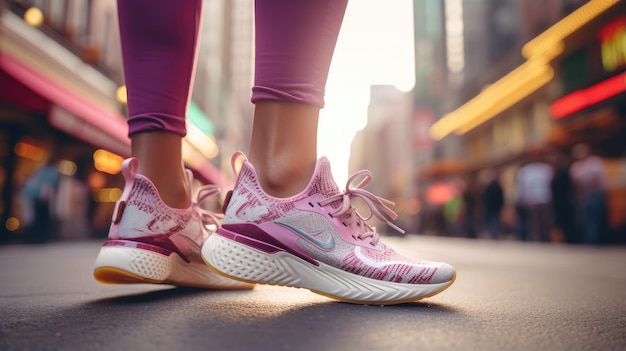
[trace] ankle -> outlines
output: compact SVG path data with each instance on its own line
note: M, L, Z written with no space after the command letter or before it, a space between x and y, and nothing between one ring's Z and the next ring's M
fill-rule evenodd
M179 182L176 184L172 183L162 187L158 190L162 200L166 205L172 208L180 209L184 209L188 208L191 204L191 200L189 194L187 186L185 186L185 182Z
M132 155L139 160L139 173L150 179L157 189L161 198L166 205L173 208L183 209L189 207L191 202L189 191L190 184L187 184L187 179L182 160L182 137L173 133L162 131L150 131L133 134L131 137Z
M142 174L152 181L156 188L162 201L169 207L179 209L185 209L189 207L191 203L187 182L183 177L163 177L162 175L154 174Z
M293 196L303 191L307 186L313 173L315 166L315 161L311 163L303 162L296 163L292 162L285 162L277 159L277 160L266 162L258 162L251 161L255 167L261 187L268 195L279 198L284 198Z

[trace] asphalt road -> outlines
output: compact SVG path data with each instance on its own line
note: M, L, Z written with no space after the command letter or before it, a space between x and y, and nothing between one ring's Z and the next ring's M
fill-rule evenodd
M260 286L249 292L207 291L148 285L110 286L97 284L91 277L92 264L100 246L98 241L58 243L34 246L1 246L0 254L0 350L376 350L626 350L626 247L593 247L446 238L409 235L403 238L386 238L387 242L401 251L417 257L446 261L458 267L458 278L454 285L439 295L416 303L388 306L365 306L336 302L301 289Z

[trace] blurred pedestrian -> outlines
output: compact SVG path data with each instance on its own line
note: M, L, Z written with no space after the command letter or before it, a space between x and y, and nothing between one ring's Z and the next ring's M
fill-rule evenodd
M588 145L584 144L578 144L573 147L572 153L573 157L576 161L572 164L570 172L576 189L576 208L580 224L582 229L582 239L584 243L591 244L598 244L603 240L607 230L607 214L604 164L601 158L592 154Z
M58 189L54 207L58 225L58 229L57 233L58 239L65 240L70 240L85 239L91 236L91 226L89 214L90 208L90 191L88 185L83 180L71 175L60 175L58 183Z
M565 241L569 243L576 243L580 241L575 224L575 205L574 186L569 167L569 161L567 157L561 153L555 153L555 169L553 177L550 184L552 201L552 211L555 228L561 233Z
M519 236L521 240L527 240L550 241L551 215L551 193L550 184L553 177L553 168L547 163L543 161L539 155L534 155L532 161L522 166L519 170L516 177L517 191L517 201L519 225Z
M59 180L60 174L56 166L55 160L52 156L43 166L37 169L26 178L19 195L22 217L22 221L26 229L26 238L29 243L44 243L50 241L56 234L57 225L55 204L58 191Z
M199 202L220 190L210 186L202 187L195 202L191 196L191 176L182 167L181 139L185 136L185 116L194 69L203 1L119 0L118 5L125 79L128 93L129 132L133 157L122 163L126 186L116 206L109 236L97 257L94 274L97 280L107 283L149 282L223 289L250 289L253 282L308 288L329 297L349 302L386 304L413 301L438 293L453 283L456 271L449 264L411 259L384 245L375 229L365 222L372 216L397 229L391 222L397 215L387 206L391 203L362 189L371 179L370 171L361 171L349 178L345 191L340 191L333 178L327 158L317 158L317 127L330 63L348 0L280 0L255 2L255 76L251 102L255 103L249 158L238 152L230 160L237 177L235 187L226 197L223 223L216 214L200 209ZM370 208L370 216L360 216L350 203L356 196ZM145 265L133 264L141 258ZM214 233L208 229L221 225Z
M501 216L504 205L504 193L500 182L499 175L495 170L491 170L490 173L489 180L485 188L483 197L485 212L485 229L490 238L494 239L498 239L500 236L502 228L501 223Z
M476 238L477 236L476 222L477 210L477 199L478 197L476 193L476 182L474 176L469 176L466 182L465 188L462 193L463 207L463 226L464 236L468 238Z

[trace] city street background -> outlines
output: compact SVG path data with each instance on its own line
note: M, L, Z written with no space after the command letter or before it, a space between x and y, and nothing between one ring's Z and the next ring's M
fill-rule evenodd
M318 155L329 157L337 183L342 189L348 175L367 168L375 180L367 186L369 192L395 202L399 225L409 232L460 237L502 237L555 243L626 244L626 110L626 1L613 0L552 0L539 7L522 0L401 0L393 1L363 0L349 2L328 77L318 136ZM120 172L122 161L131 155L127 123L128 107L119 33L116 1L68 1L8 0L0 3L0 244L103 238L107 233L115 204L125 183ZM250 97L255 74L254 0L204 0L196 69L187 114L187 135L183 140L182 157L186 167L194 172L193 191L205 184L217 184L226 192L234 182L229 160L235 151L248 151L254 112ZM218 210L219 201L206 206Z
M524 0L366 0L350 1L332 64L319 129L319 154L328 156L341 189L348 174L368 168L374 177L367 190L396 203L397 224L411 234L386 238L396 249L414 257L449 262L459 270L456 284L439 295L414 303L391 306L363 306L336 302L304 290L260 286L249 292L211 291L147 285L103 286L92 279L92 264L108 232L114 207L125 187L120 165L131 153L127 121L127 98L115 1L57 0L0 0L0 266L0 350L569 350L626 350L626 83L626 0L553 0L540 2ZM208 184L217 184L226 192L234 182L230 161L234 151L248 150L254 109L249 99L254 78L254 0L204 0L197 65L187 113L187 135L183 140L183 161L194 174L193 192ZM219 210L223 198L203 203L206 210ZM390 229L379 225L380 234Z
M626 249L622 247L598 247L465 239L409 235L386 238L388 242L402 252L421 258L443 260L456 266L459 275L454 285L439 295L414 303L389 306L365 306L337 302L301 289L261 286L246 292L208 291L162 286L140 285L117 286L97 284L92 277L92 266L101 241L63 242L41 245L0 247L0 350L361 350L626 350Z

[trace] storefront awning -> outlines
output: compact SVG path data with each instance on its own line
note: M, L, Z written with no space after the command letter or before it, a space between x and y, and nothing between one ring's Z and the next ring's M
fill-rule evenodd
M110 150L123 156L130 156L130 141L127 135L126 119L121 115L112 113L100 108L75 92L29 67L3 52L0 56L0 68L27 87L39 95L66 110L78 118L72 123L63 123L57 127L87 142L98 140L105 143L96 146ZM104 139L100 136L94 139L93 132L108 134L111 138ZM82 128L78 122L84 122L93 128Z

